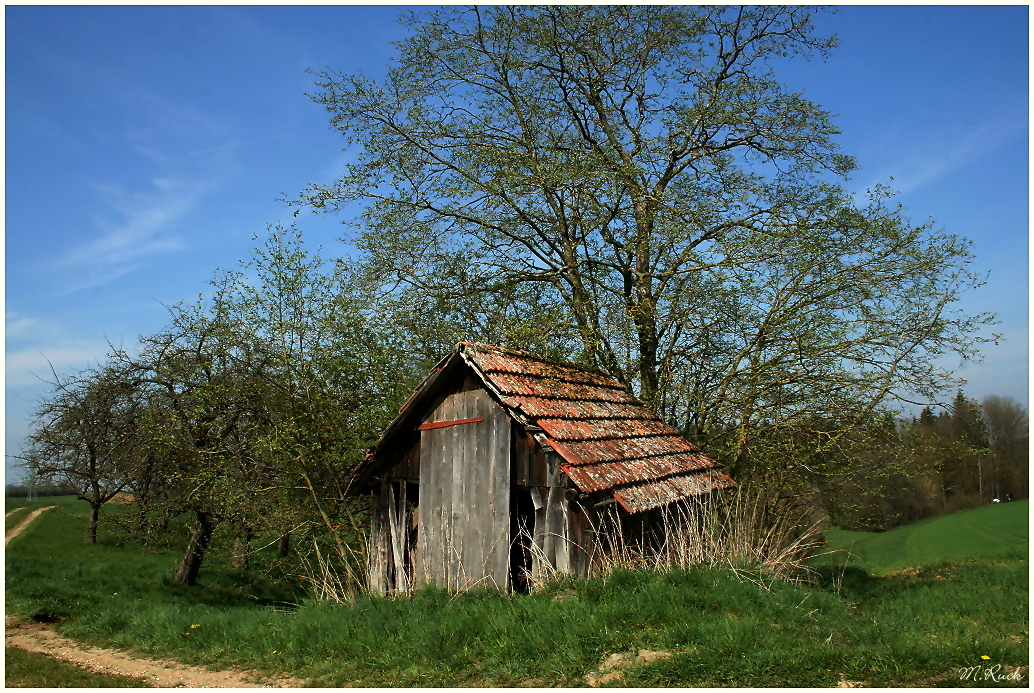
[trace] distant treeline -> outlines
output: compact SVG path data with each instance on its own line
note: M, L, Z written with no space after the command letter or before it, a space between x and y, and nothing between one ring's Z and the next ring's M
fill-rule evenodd
M46 497L72 495L76 495L75 490L70 486L66 484L57 484L47 481L36 484L35 491L36 496ZM33 490L28 486L21 484L7 484L5 488L5 496L11 498L21 498L28 497Z
M931 517L989 504L1029 498L1029 455L1028 416L1024 407L1010 398L992 395L977 403L959 392L950 406L938 413L928 407L911 420L897 421L887 434L884 448L867 451L874 457L897 457L902 462L895 472L883 477L849 484L825 493L824 504L833 524L843 529L870 531L883 531Z

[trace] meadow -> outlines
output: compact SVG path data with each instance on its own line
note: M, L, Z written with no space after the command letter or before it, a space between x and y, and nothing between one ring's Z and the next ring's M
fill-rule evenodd
M205 565L197 588L183 588L171 582L177 552L122 545L103 531L98 545L83 545L86 505L69 499L44 499L38 504L59 504L12 542L7 553L7 611L26 620L39 613L63 619L57 630L82 642L219 668L233 666L299 677L316 686L586 686L587 675L608 670L600 663L629 652L620 675L602 686L834 686L843 680L873 686L1026 686L1029 647L1027 501L962 512L877 535L828 531L827 553L816 560L810 583L777 582L748 567L697 567L689 570L619 571L586 581L556 580L532 595L507 595L489 591L455 594L429 587L405 598L362 597L349 604L313 603L268 557L258 556L259 576L238 574L216 559ZM649 662L633 657L639 652L662 653ZM25 502L8 500L8 510Z

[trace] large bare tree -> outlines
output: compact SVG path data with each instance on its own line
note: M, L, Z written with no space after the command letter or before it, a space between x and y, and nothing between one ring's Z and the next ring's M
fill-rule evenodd
M294 202L332 213L354 203L356 231L347 236L394 308L454 317L436 325L496 335L518 347L541 342L614 374L670 421L743 468L754 430L779 426L827 450L862 429L878 409L896 400L932 401L957 383L940 356L977 357L978 332L993 316L964 314L955 308L961 293L981 283L969 270L969 242L925 224L912 224L879 188L859 203L843 186L855 163L835 145L836 129L826 111L778 79L775 69L788 58L825 56L835 41L815 35L808 6L506 6L442 9L411 16L396 61L383 81L332 71L320 72L314 97L352 146L353 161L338 181L310 186ZM815 459L800 474L829 475L844 466Z

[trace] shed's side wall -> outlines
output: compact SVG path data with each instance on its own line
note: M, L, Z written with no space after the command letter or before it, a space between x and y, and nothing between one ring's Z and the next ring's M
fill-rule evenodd
M510 472L511 426L509 416L485 391L466 384L460 391L445 396L422 422L431 423L484 417L482 421L423 430L420 443L420 486L417 584L428 582L452 589L467 589L476 585L493 584L503 589L508 586L510 515Z

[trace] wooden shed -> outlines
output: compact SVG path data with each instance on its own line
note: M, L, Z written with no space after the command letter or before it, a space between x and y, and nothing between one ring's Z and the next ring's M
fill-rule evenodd
M718 464L660 420L618 382L605 373L484 344L460 343L422 382L351 479L349 494L370 494L372 519L369 559L369 585L374 592L394 593L427 583L460 590L487 584L525 592L529 575L552 569L586 577L603 547L597 531L603 511L619 517L625 529L642 537L667 505L734 485Z

